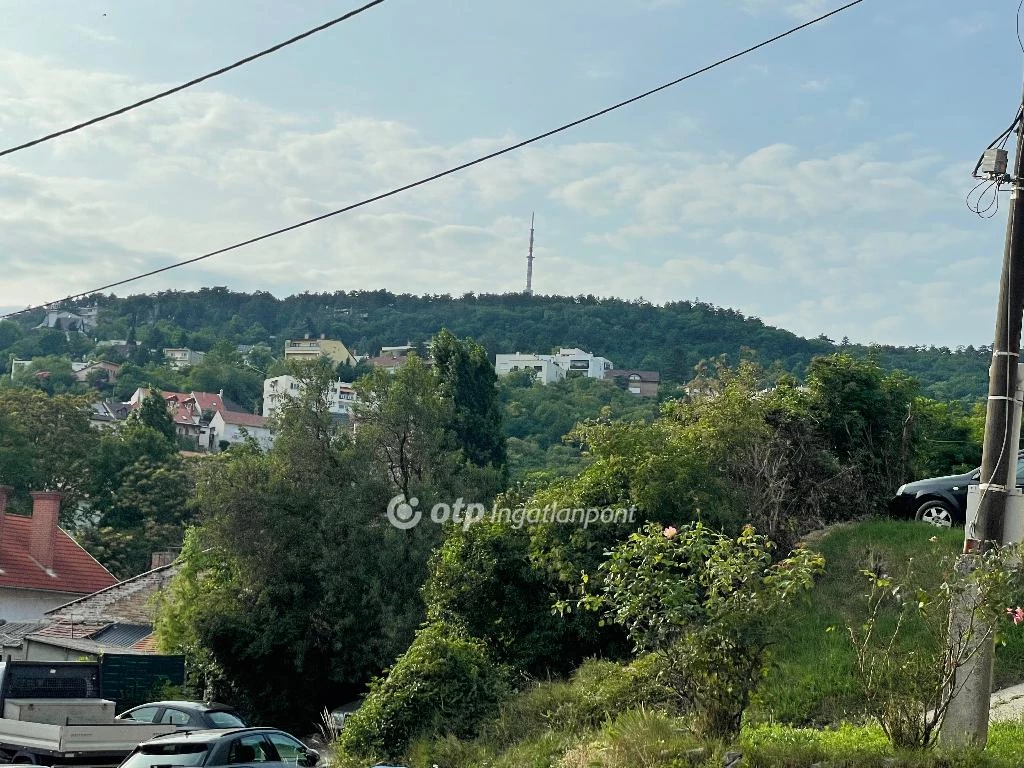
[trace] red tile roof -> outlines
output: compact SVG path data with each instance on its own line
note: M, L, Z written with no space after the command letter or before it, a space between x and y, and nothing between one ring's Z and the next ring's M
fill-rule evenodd
M202 412L213 411L226 410L223 400L218 394L203 392L192 392L192 396Z
M51 575L30 556L28 544L31 537L32 521L30 517L6 514L3 521L3 535L0 541L0 587L31 589L77 594L90 594L117 583L117 579L89 554L63 530L57 531L54 549L54 566Z

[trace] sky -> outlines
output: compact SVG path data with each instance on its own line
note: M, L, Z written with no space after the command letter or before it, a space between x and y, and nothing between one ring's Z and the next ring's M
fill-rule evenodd
M534 291L542 294L615 296L661 302L699 299L798 333L864 343L950 346L991 344L1008 193L997 216L982 221L964 204L976 156L1010 123L1018 103L1024 60L1014 29L1017 2L1006 0L868 0L833 19L622 110L474 169L274 239L120 288L119 295L214 286L275 294L384 288L397 293L500 293L524 290L531 212L536 214ZM530 0L519 2L385 0L383 4L300 43L175 96L51 142L0 159L0 311L46 302L225 246L368 197L536 134L666 82L842 4L844 0ZM47 4L0 0L0 147L11 146L134 101L239 59L355 8L360 2L61 0Z

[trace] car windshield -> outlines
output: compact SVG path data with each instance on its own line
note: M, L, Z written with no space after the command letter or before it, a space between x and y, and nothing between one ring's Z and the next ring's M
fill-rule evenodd
M211 724L218 728L224 728L245 727L244 721L235 713L228 711L211 711L207 713L207 717Z
M200 766L204 764L208 754L208 744L193 742L191 743L158 743L141 746L121 764L120 768L150 768L154 766L183 766L187 767Z

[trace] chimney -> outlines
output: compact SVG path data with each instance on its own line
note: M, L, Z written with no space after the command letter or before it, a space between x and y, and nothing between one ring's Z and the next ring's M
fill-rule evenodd
M62 492L42 491L30 493L33 500L32 522L30 544L30 555L39 565L48 570L52 570L54 565L54 554L58 529L58 523L60 503L63 496Z
M10 486L0 485L0 544L2 544L4 537L4 532L3 534L6 506L8 497L12 494L14 488Z
M172 551L160 551L151 553L151 570L169 565L177 560L179 553Z

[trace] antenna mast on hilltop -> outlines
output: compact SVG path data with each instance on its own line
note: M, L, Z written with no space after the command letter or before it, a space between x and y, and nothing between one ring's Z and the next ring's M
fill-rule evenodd
M532 285L533 263L534 257L533 253L534 247L534 220L535 214L531 213L531 223L529 245L527 275L526 288L525 293L529 296L533 295Z

